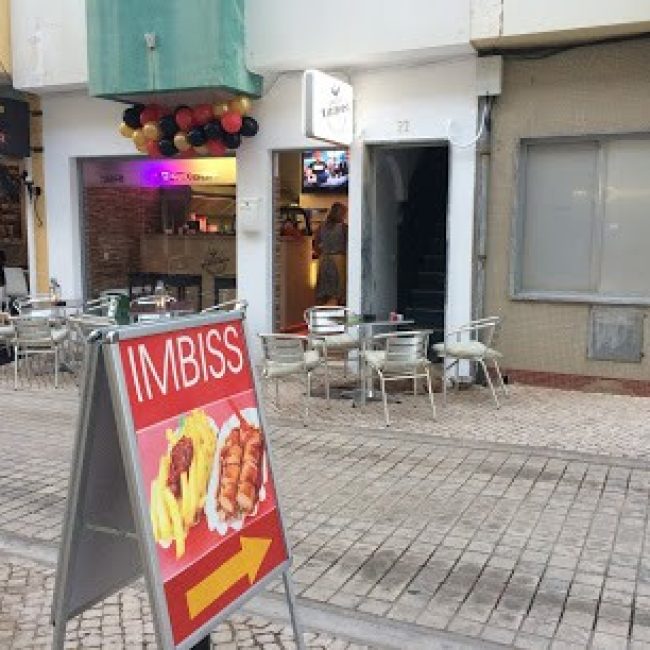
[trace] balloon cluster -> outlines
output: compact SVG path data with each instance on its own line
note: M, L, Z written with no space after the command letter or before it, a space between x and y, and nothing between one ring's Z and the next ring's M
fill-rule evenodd
M124 110L119 132L125 137L132 139L137 149L153 157L165 156L170 157L180 154L187 156L196 154L218 156L225 154L227 150L236 150L240 145L243 137L255 136L259 129L257 121L248 114L251 108L251 100L243 96L238 96L227 102L218 102L213 105L201 104L192 107L181 105L170 111L156 104L132 106Z

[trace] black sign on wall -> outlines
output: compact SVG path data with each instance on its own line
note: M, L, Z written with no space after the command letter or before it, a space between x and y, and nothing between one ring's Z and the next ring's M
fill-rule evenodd
M29 134L29 121L30 113L29 104L23 101L12 99L0 98L0 155L4 155L18 157L30 157Z

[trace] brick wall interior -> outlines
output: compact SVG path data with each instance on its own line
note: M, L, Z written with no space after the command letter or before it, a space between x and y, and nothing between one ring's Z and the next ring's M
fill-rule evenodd
M85 216L86 268L88 293L89 297L95 297L103 290L128 287L128 272L142 271L140 257L140 239L141 235L160 231L161 213L160 191L156 188L139 188L87 187L84 194Z
M9 161L5 160L0 161L7 168L10 178L18 190L19 197L17 201L12 201L0 188L0 250L4 251L7 258L7 266L14 266L27 267L27 249L26 230L24 222L24 211L21 198L23 193L22 185L20 181L21 168L18 162Z

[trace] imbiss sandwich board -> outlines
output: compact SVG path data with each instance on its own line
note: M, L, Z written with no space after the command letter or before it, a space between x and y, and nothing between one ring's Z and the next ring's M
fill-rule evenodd
M289 572L290 556L273 476L270 447L247 344L242 312L230 312L106 330L97 334L89 344L70 486L52 610L56 648L64 647L66 621L144 574L151 602L158 643L162 648L190 648L272 579L282 574L298 648L303 648Z

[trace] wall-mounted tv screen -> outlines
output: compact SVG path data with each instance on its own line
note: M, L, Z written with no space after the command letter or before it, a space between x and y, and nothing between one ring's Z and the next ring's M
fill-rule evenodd
M348 172L349 154L348 150L324 150L305 151L302 155L302 167L303 171L302 192L346 192L348 187Z

